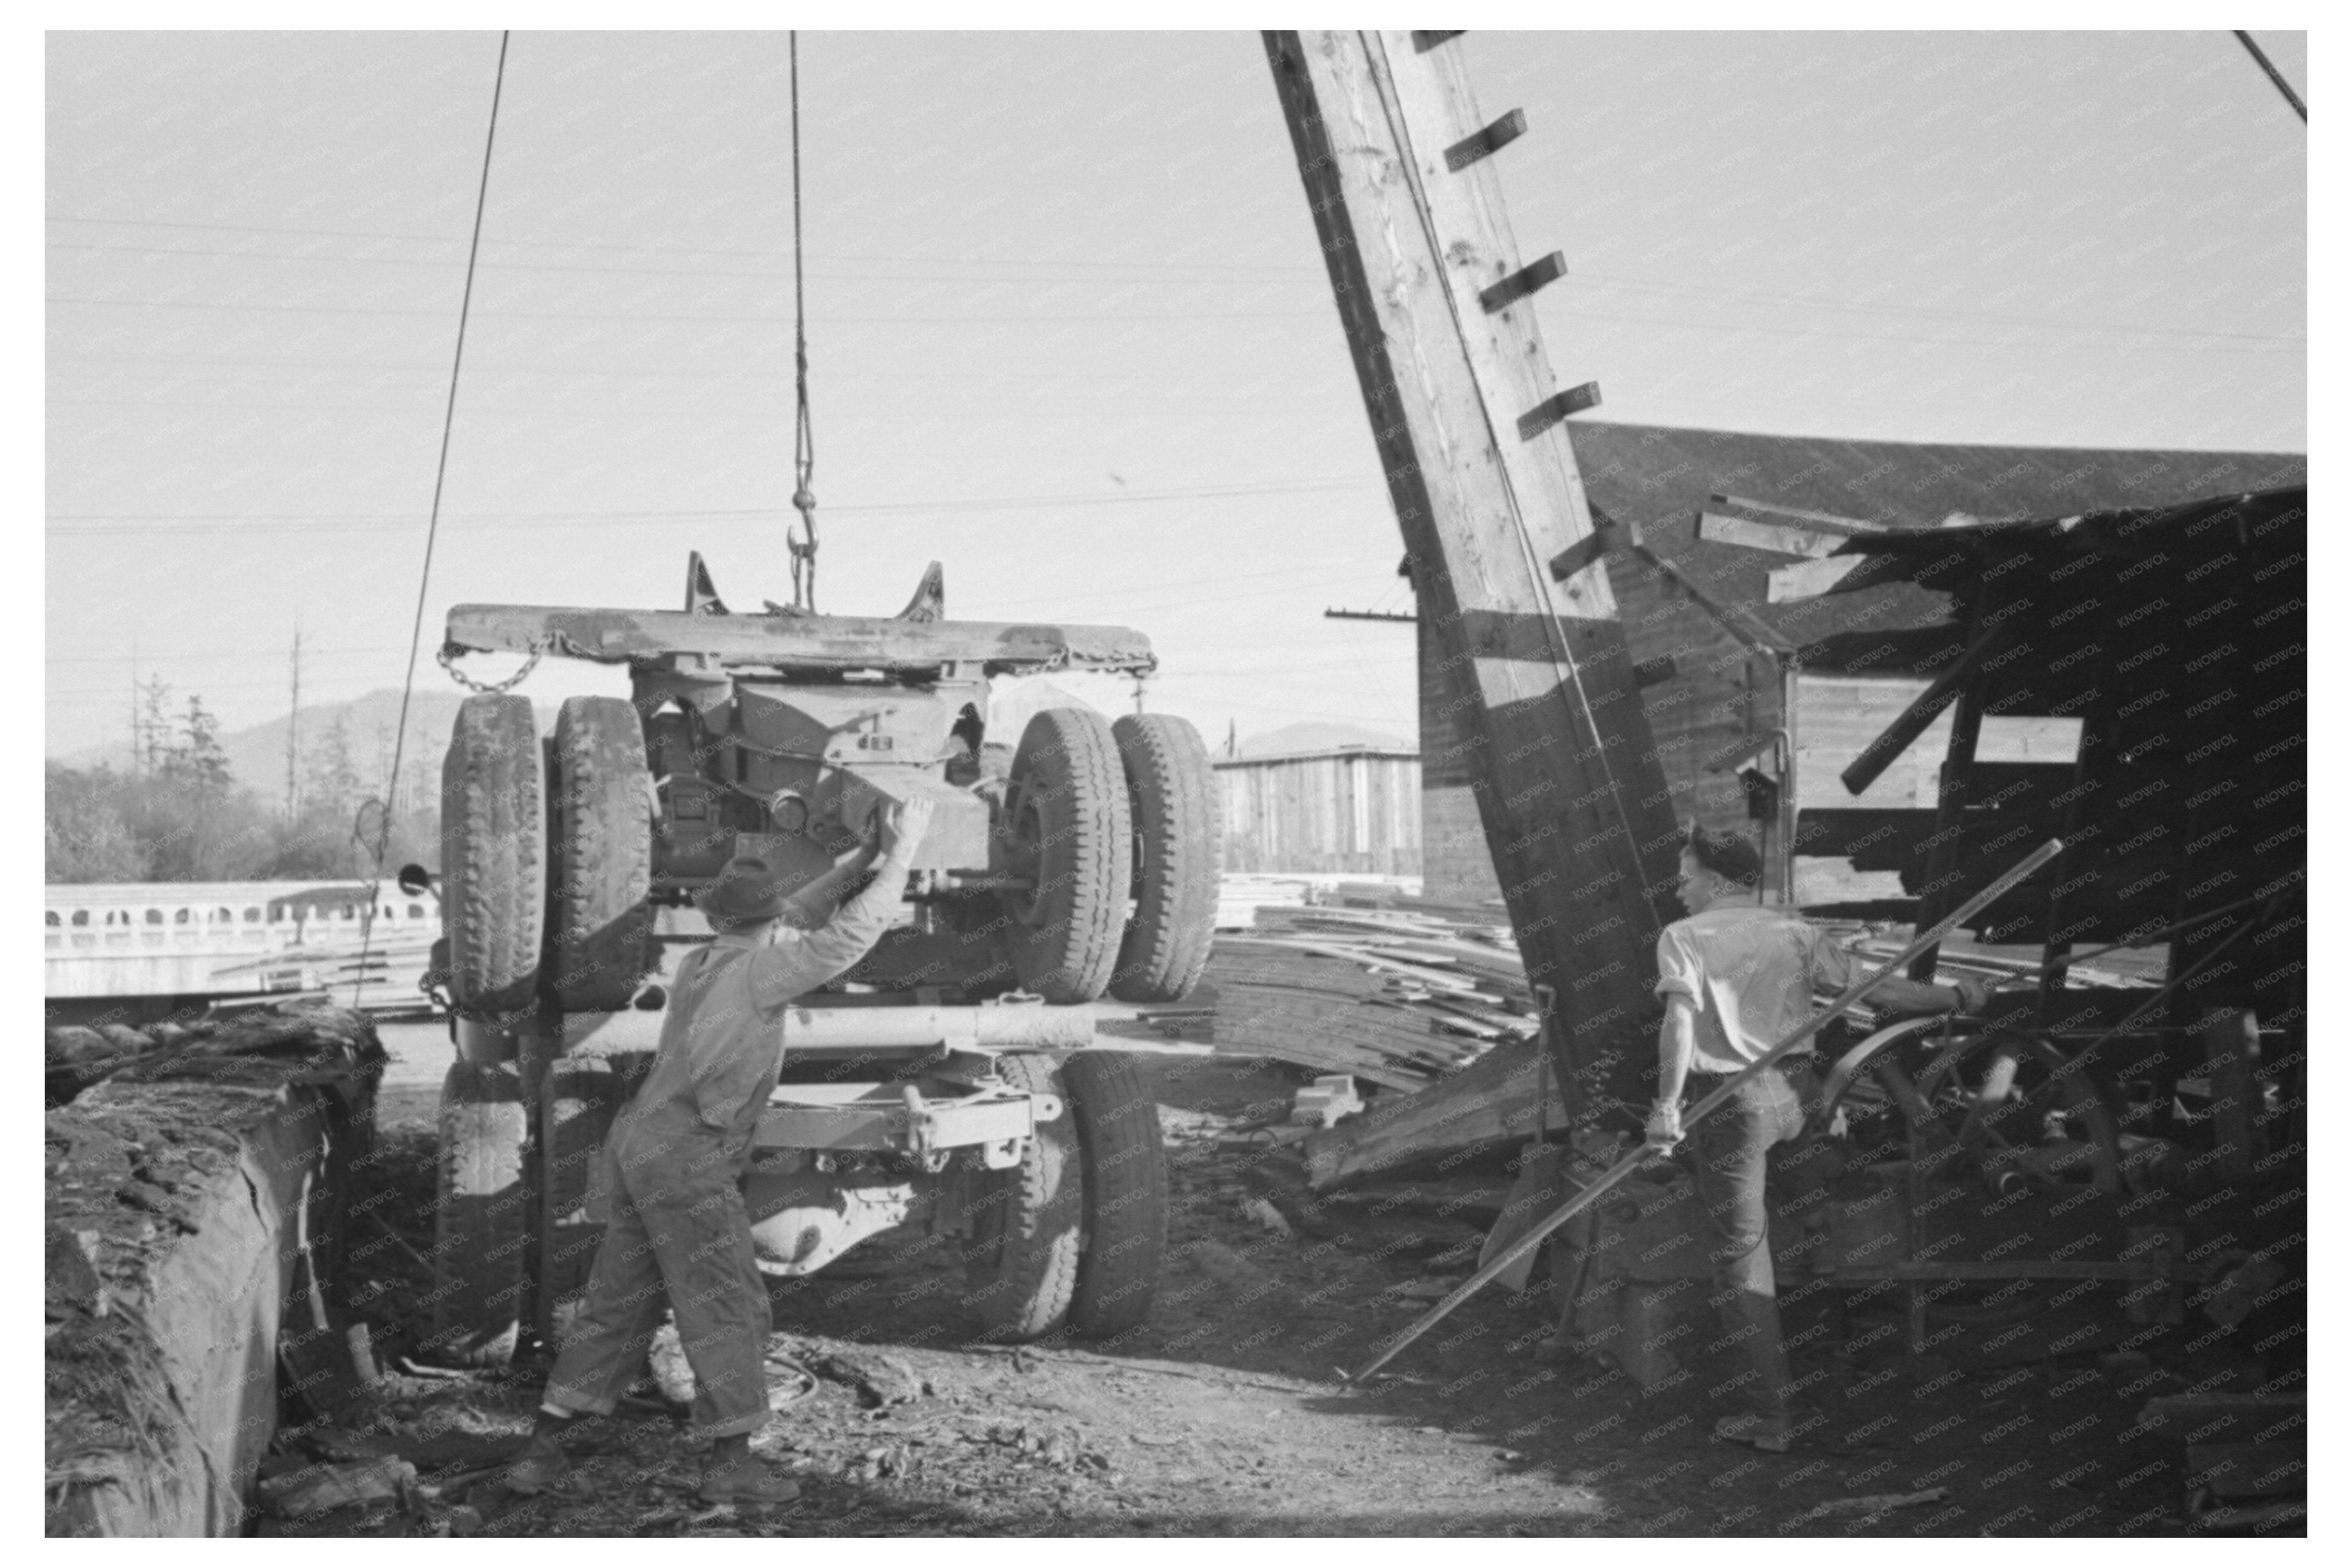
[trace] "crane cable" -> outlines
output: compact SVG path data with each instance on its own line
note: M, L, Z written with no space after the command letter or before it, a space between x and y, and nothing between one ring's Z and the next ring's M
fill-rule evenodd
M478 267L478 251L511 29L502 31L457 326L452 368L415 612L398 723L394 740L390 777L372 849L373 867L368 886L368 919L362 923L359 967L353 981L353 1005L355 1009L364 982L385 858L394 812L432 565L443 498L466 337Z
M796 410L794 438L795 488L791 502L801 517L801 532L796 538L788 531L788 547L791 554L794 608L814 614L817 541L815 517L816 499L811 487L814 457L810 406L803 256L800 103L796 30L789 33L793 199Z
M2307 109L2304 100L2294 89L2247 31L2232 30L2236 37L2263 71L2296 114L2307 125Z

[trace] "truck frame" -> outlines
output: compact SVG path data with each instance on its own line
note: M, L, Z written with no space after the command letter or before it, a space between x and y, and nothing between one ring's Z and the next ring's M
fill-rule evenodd
M436 1354L458 1364L503 1364L531 1328L551 1343L583 1291L607 1208L596 1157L614 1115L651 1065L675 961L710 934L691 903L735 855L758 854L799 889L824 873L888 803L927 797L936 808L898 919L859 966L786 1009L778 1086L758 1125L745 1192L760 1267L775 1276L810 1275L881 1235L957 1239L975 1325L995 1338L1116 1334L1148 1319L1165 1246L1166 1177L1154 1104L1125 1057L1094 1049L1094 1001L1171 1002L1190 991L1208 959L1222 840L1218 799L1202 737L1181 717L1048 706L1007 747L987 731L991 680L1064 669L1147 674L1156 664L1146 637L1123 628L948 622L938 563L898 617L825 616L773 605L759 615L729 612L697 555L680 612L460 605L449 612L443 659L495 650L626 666L632 696L567 698L544 740L528 698L482 687L461 706L443 772L442 944L434 977L447 993L457 1057L442 1088Z

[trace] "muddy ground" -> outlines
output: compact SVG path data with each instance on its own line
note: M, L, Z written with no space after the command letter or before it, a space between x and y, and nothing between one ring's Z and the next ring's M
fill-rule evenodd
M509 1375L389 1375L380 1400L312 1438L283 1437L279 1469L320 1453L399 1452L419 1465L422 1491L264 1531L303 1534L682 1535L1485 1533L1499 1534L2161 1535L2182 1533L2179 1448L2131 1435L2137 1406L2153 1394L2252 1384L2260 1371L2168 1359L2102 1365L2094 1349L2015 1364L1975 1367L1906 1352L1894 1303L1831 1320L1825 1298L1789 1309L1804 1428L1792 1452L1771 1456L1711 1442L1707 1390L1725 1364L1692 1354L1687 1380L1649 1396L1602 1365L1539 1366L1533 1349L1554 1316L1541 1285L1520 1297L1486 1292L1392 1364L1399 1375L1354 1390L1337 1378L1467 1270L1509 1176L1502 1166L1362 1188L1313 1210L1292 1161L1235 1136L1284 1113L1300 1079L1280 1066L1164 1050L1138 1054L1157 1082L1171 1169L1171 1254L1153 1322L1117 1345L972 1345L952 1306L958 1277L933 1256L846 1258L824 1278L775 1285L777 1415L754 1447L801 1481L799 1501L765 1513L699 1507L691 1492L699 1462L667 1414L631 1414L582 1437L573 1493L520 1500L484 1469L526 1432L546 1360L535 1347ZM388 1086L379 1109L388 1220L415 1254L429 1247L433 1093L414 1077ZM392 1369L425 1325L423 1258L356 1234L347 1288ZM885 1406L839 1366L810 1385L791 1367L864 1347L912 1374ZM1944 1499L1856 1520L1817 1513L1831 1500L1939 1488ZM1291 1217L1289 1235L1269 1227L1260 1197Z

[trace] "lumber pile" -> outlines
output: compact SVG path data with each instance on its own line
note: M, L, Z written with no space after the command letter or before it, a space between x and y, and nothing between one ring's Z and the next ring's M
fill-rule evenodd
M1219 937L1203 983L1215 996L1214 1038L1219 1053L1274 1058L1324 1072L1349 1072L1390 1088L1412 1092L1468 1066L1502 1040L1530 1039L1538 1027L1533 1000L1507 928L1486 917L1472 923L1421 907L1346 908L1302 904L1258 906L1249 934Z

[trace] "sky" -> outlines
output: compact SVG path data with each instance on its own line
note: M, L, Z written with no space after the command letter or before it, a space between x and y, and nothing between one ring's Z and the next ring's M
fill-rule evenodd
M1325 620L1328 607L1408 610L1398 536L1259 39L1253 34L803 34L801 156L822 611L887 615L941 559L951 617L1131 624L1160 653L1146 706L1192 717L1214 743L1311 719L1414 734L1411 627ZM1549 359L1564 385L1597 380L1613 421L1894 440L2305 451L2305 131L2233 38L2220 31L2126 34L1479 34L1460 39L1486 115L1523 108L1530 131L1497 159L1523 256L1563 251L1570 275L1537 300ZM58 756L125 736L134 661L240 727L283 713L297 630L306 705L400 685L407 664L499 37L478 34L49 34L47 58L46 751ZM785 36L519 33L510 43L415 679L433 684L442 614L457 601L677 608L692 548L738 610L788 598L793 402L791 91ZM539 700L625 688L618 673L549 661L521 688ZM2305 85L2302 35L2258 34L2290 83ZM1071 683L1113 712L1133 701L1125 682Z

